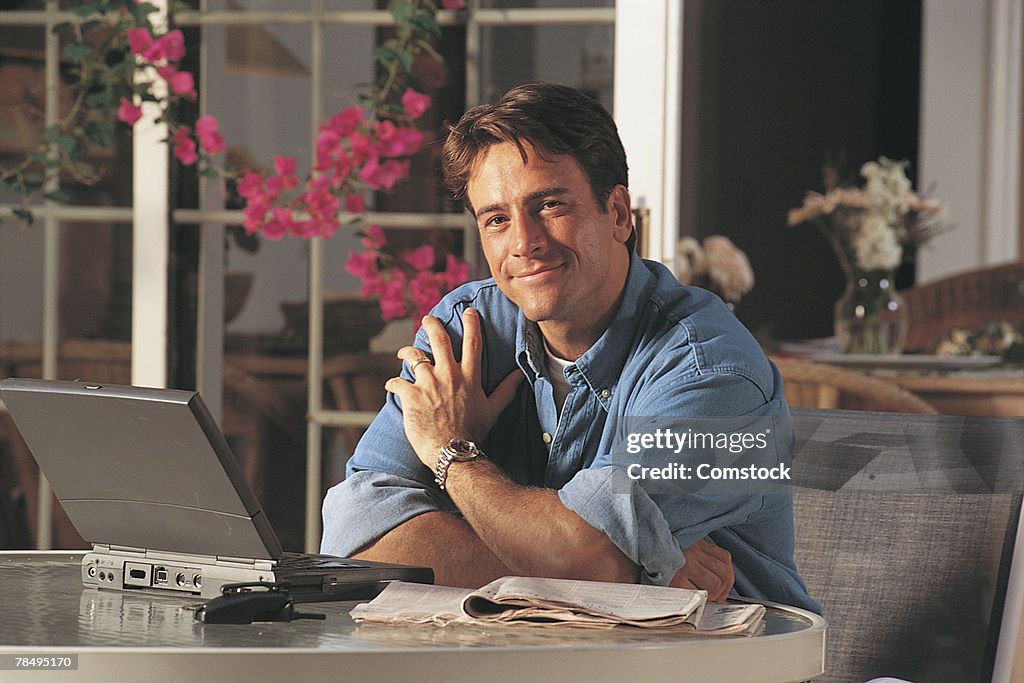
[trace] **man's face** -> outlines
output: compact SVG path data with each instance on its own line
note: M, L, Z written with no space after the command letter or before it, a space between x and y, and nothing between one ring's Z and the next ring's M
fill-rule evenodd
M614 188L604 207L599 206L583 168L571 156L547 154L547 161L527 145L528 158L525 165L518 149L513 143L498 143L488 148L475 163L467 184L467 198L474 209L482 246L492 274L501 291L522 309L527 318L544 326L545 322L588 328L606 319L613 311L628 271L628 252L623 246L632 231L628 191L621 185Z

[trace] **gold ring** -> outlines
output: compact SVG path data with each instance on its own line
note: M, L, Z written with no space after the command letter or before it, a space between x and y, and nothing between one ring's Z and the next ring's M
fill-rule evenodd
M432 364L430 358L426 356L422 356L411 363L410 368L410 372L414 374L416 370L419 365L425 363Z

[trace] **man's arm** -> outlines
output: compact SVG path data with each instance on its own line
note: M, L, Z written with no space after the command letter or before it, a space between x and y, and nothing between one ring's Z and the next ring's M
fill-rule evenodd
M446 489L478 538L500 562L518 574L633 582L639 579L639 568L604 532L592 526L561 502L557 491L519 486L507 480L491 462L455 463L450 469ZM437 366L420 365L415 384L396 377L385 386L402 399L405 433L423 465L432 470L442 445L453 436L480 440L513 396L519 377L507 377L489 397L483 391L479 376L481 346L480 323L476 312L468 308L463 317L463 351L461 364L454 361L450 338L439 321L430 317L423 319ZM707 543L686 550L687 563L672 580L674 585L707 588L713 599L722 599L732 587L731 559L725 551ZM408 346L398 354L410 364L423 355L421 350Z
M404 522L353 556L360 559L428 566L435 570L435 584L476 588L503 576L514 574L484 544L466 521L445 512L427 512Z

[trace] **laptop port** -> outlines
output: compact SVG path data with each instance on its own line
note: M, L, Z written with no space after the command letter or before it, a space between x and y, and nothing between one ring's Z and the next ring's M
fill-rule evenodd
M151 586L151 574L152 568L149 564L130 562L125 562L124 567L124 577L123 582L125 587L137 587L144 588Z
M154 575L154 584L166 584L168 581L168 573L165 567L156 567Z
M176 577L176 584L180 587L184 587L186 584L186 578L185 573L179 572Z

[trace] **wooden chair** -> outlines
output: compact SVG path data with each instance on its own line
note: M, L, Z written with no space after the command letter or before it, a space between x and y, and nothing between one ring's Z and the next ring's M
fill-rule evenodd
M387 379L397 376L401 370L401 361L392 353L353 353L333 356L325 360L323 374L336 409L347 411L378 411L384 404L386 393L383 386ZM347 455L353 453L356 444L364 431L364 427L343 427L338 430L340 444Z
M884 412L938 414L937 410L926 401L906 390L880 379L826 364L788 358L772 357L783 378L787 400L791 407L864 410Z
M905 345L907 349L932 351L953 327L979 328L991 322L1003 320L1016 324L1024 322L1024 260L1004 265L969 271L913 287L900 293L907 305L909 328Z

